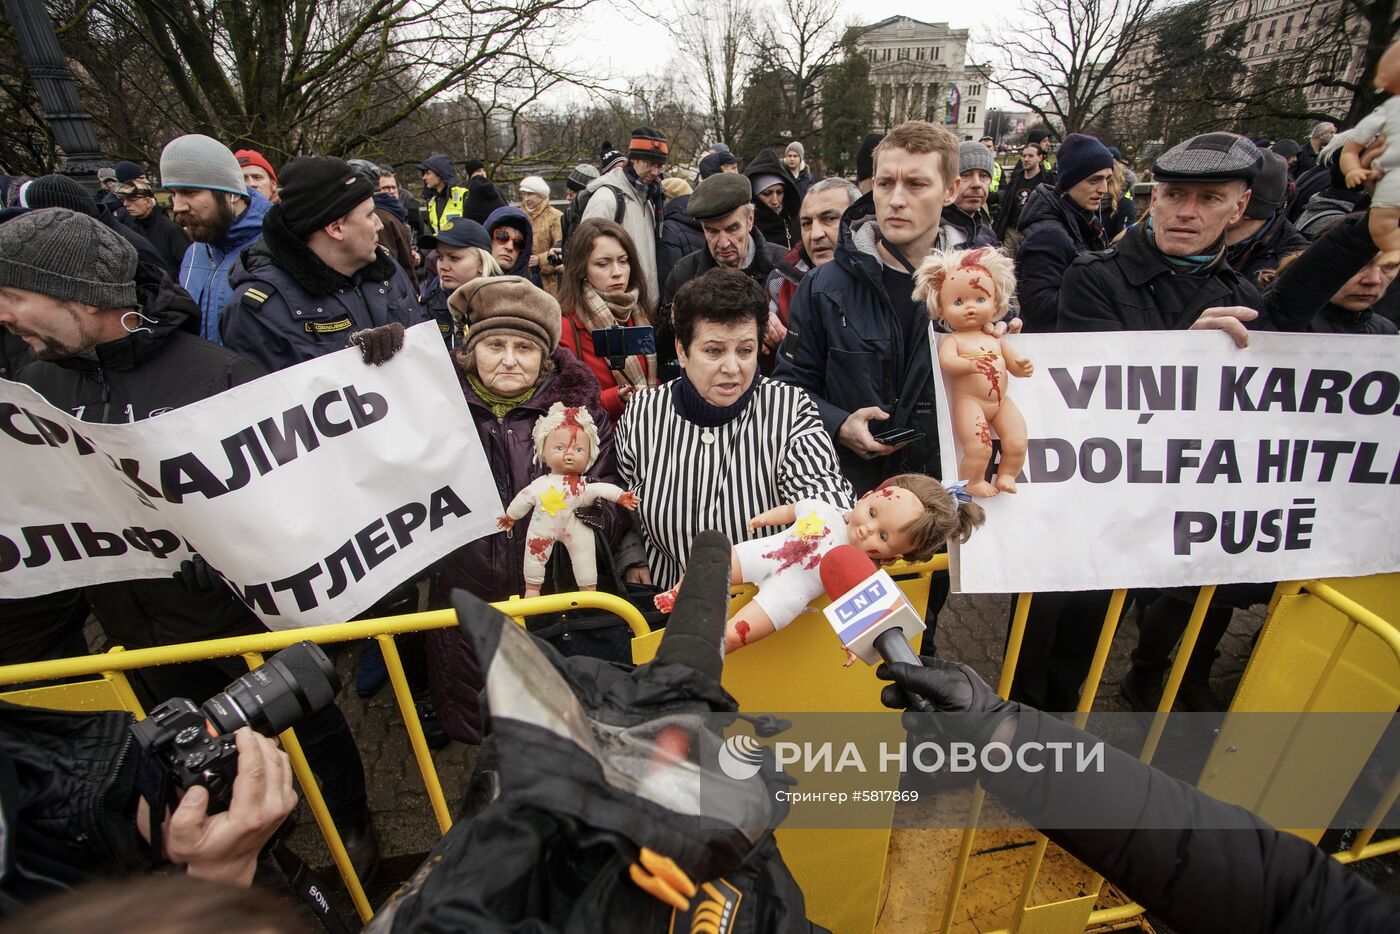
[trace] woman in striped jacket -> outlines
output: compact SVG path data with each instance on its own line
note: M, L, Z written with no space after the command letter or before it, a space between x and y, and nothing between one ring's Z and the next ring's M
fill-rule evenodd
M674 586L687 564L691 543L700 530L715 529L737 543L775 532L777 528L748 529L748 520L777 506L815 498L847 510L853 506L852 488L842 475L830 436L823 428L816 408L804 390L762 377L757 370L762 333L768 318L767 298L759 286L739 271L716 267L677 291L672 312L682 376L664 385L635 394L617 430L615 444L618 468L626 486L638 494L641 504L636 514L644 533L651 582L665 589ZM637 568L628 577L646 579Z

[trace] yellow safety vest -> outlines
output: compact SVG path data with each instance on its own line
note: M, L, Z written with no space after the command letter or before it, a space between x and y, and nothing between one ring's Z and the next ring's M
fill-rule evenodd
M467 189L463 187L451 187L448 191L448 199L440 217L437 212L437 192L428 199L428 217L431 230L435 235L440 229L440 224L448 218L454 216L463 216L463 203L468 193Z

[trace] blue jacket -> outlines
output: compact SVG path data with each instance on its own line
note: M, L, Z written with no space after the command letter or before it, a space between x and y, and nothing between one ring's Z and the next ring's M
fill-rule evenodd
M240 251L261 237L264 216L273 205L258 192L248 189L250 201L246 210L238 217L225 235L214 243L192 242L185 253L179 269L179 282L194 299L201 309L200 336L215 343L221 343L220 314L229 301L232 290L229 276Z
M241 251L230 276L234 291L220 322L224 345L272 372L346 348L351 333L397 321L407 328L426 320L408 274L380 247L374 261L349 278L326 266L307 244L288 230L278 208L266 215L263 239Z
M503 269L503 274L524 277L537 287L541 287L541 279L537 268L532 268L528 265L533 246L533 226L527 214L521 209L510 206L504 206L491 211L483 225L489 235L493 235L496 228L500 226L509 226L523 233L525 247L519 254L514 265L509 269Z
M860 408L878 405L892 416L879 426L917 428L925 436L889 456L865 460L835 441L843 471L860 495L889 477L908 470L941 475L931 350L925 341L908 344L883 285L882 264L874 249L879 228L873 216L853 218L849 210L843 221L834 260L806 274L791 303L787 335L780 348L773 378L807 390L834 441L845 418ZM945 248L946 228L940 232L937 248Z
M425 320L434 320L449 350L461 344L460 333L454 324L448 302L452 292L442 288L440 277L435 276L425 285L419 300Z

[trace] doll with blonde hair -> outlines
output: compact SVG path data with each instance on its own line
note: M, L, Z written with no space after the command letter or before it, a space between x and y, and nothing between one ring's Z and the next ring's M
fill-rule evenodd
M925 302L933 319L943 321L952 331L940 344L938 355L941 370L950 378L950 414L953 427L963 451L958 478L967 481L967 492L986 499L1000 492L1016 493L1015 479L1024 463L1028 447L1026 425L1018 407L1008 395L1009 376L1030 377L1034 366L1005 339L988 336L981 328L1006 316L1015 284L1013 260L996 249L983 248L965 251L930 253L917 270L914 297ZM992 458L992 430L1001 441L1001 455L995 478L989 483L985 474Z
M590 481L584 475L598 457L600 442L595 424L587 410L557 402L535 424L533 432L535 460L550 470L518 493L498 521L499 528L509 531L528 512L533 512L527 532L524 568L526 597L538 596L544 583L546 566L556 543L562 543L570 555L575 581L580 591L596 590L597 577L594 532L577 514L578 509L593 505L599 499L611 501L627 509L635 509L639 502L637 495L610 483Z

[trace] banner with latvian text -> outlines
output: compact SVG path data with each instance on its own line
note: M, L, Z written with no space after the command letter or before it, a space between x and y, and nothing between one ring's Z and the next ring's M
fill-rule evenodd
M1014 402L1025 418L1027 445L1015 492L977 500L987 511L986 525L952 553L955 588L967 592L1067 591L1133 587L1149 588L1365 575L1400 570L1400 341L1393 337L1252 333L1245 349L1218 331L1163 332L1017 335L1006 339L1035 366L1030 378L999 376L995 390ZM945 479L958 478L962 449L953 432L949 396L969 392L995 396L986 379L945 375L936 380ZM950 337L937 334L933 351L937 368L938 347Z
M0 487L0 597L26 597L91 584L171 575L194 550L222 575L243 601L272 629L343 622L366 609L388 591L460 545L495 532L501 504L465 401L436 327L426 324L408 330L404 348L382 367L366 366L356 347L270 375L208 399L131 424L88 424L50 405L25 385L0 380L0 455L6 481Z

